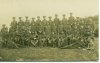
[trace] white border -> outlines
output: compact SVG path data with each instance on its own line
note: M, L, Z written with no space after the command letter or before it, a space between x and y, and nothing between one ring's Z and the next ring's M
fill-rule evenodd
M0 62L0 63L51 63L51 62ZM94 61L93 62L91 61L89 63L99 63L100 62L100 58L99 59L97 62L94 62ZM99 4L99 11L100 11L100 0L98 0L98 4ZM99 40L99 44L98 45L99 45L99 51L100 51L100 40ZM59 62L59 63L70 63L70 62ZM98 22L100 24L100 16L99 16L99 22ZM100 33L100 25L99 25L99 33ZM88 63L83 61L82 63ZM52 63L58 63L58 62L52 62ZM99 39L100 39L100 34L99 34ZM100 57L100 52L99 52L99 57ZM80 63L80 62L75 62L75 63ZM99 15L100 15L100 12L99 12ZM71 63L74 63L74 62L71 62ZM84 4L85 5L85 4Z

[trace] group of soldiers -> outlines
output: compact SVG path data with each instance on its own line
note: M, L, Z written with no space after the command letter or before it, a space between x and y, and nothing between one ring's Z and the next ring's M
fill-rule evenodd
M3 46L8 47L27 47L31 46L36 47L51 47L68 48L83 48L90 47L93 42L94 38L94 32L95 30L94 23L93 19L89 18L87 18L73 17L72 13L70 13L70 15L68 19L67 19L65 14L63 14L63 16L62 20L59 19L57 14L55 14L55 18L53 20L51 16L47 17L50 19L48 20L47 21L46 16L43 16L43 20L40 19L40 16L37 16L37 19L33 18L30 21L27 15L25 18L25 20L22 19L22 17L19 17L19 22L18 20L17 22L15 17L13 17L13 21L11 23L9 28L4 24L3 26L2 24L1 35Z

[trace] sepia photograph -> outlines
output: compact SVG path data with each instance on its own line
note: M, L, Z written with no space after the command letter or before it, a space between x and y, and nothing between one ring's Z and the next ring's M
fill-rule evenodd
M0 0L0 62L81 62L92 61L96 62L99 61L99 0Z

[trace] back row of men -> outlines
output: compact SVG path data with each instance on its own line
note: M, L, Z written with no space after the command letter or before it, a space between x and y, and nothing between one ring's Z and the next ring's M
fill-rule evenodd
M58 16L56 13L54 20L52 20L52 16L51 18L50 16L48 21L46 20L46 16L43 16L43 18L42 22L39 16L37 16L37 20L35 22L35 18L32 18L31 23L30 22L30 21L26 15L26 19L25 22L23 21L21 17L19 17L19 21L18 23L15 19L15 17L13 17L13 22L11 22L11 28L9 29L13 29L13 30L17 28L20 30L18 31L22 31L23 27L25 29L23 30L29 31L30 29L32 33L33 32L37 32L35 33L40 32L41 34L42 31L47 32L49 32L47 34L51 31L53 33L63 33L65 30L67 33L67 29L70 29L68 30L73 29L79 29L80 31L80 28L85 28L83 27L87 28L91 28L91 25L93 29L94 27L93 26L94 24L92 20L90 19L85 20L78 17L75 19L72 15L72 13L70 13L70 16L68 20L66 19L66 15L63 15L63 19L61 20L59 20ZM31 29L30 28L31 26Z

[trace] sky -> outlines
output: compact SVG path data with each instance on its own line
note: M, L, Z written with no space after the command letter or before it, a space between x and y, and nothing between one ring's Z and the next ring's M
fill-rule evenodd
M61 20L62 16L62 14L66 14L67 19L69 17L69 13L72 12L73 14L73 16L78 17L76 16L82 17L91 16L98 15L99 9L99 3L98 1L100 0L0 0L0 27L1 29L2 24L7 24L5 25L9 26L13 16L17 18L18 21L18 17L21 17L19 16L23 17L23 21L25 18L25 16L29 16L29 19L33 18L31 17L37 18L35 17L40 16L42 20L42 16L48 16L46 17L50 16L54 17L55 14L58 14L58 16Z

